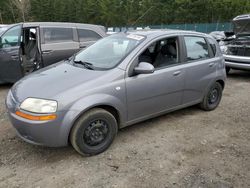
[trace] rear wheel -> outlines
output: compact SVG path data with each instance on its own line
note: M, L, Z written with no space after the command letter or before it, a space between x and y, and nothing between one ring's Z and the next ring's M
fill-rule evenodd
M75 124L70 134L70 140L72 145L76 151L82 155L95 155L100 153L104 151L110 146L116 135L118 130L117 122L115 118L112 114L105 110L103 109L97 108L89 111L83 114L78 120Z
M204 98L202 102L201 104L200 102L200 107L204 110L209 111L214 110L219 104L221 100L222 94L222 89L223 91L221 84L217 82L211 86Z

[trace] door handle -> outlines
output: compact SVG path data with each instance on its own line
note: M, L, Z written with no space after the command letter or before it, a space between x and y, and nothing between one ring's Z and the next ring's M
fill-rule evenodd
M173 76L177 76L180 75L181 71L177 71L173 73Z
M215 63L211 63L210 62L209 67L213 67Z
M80 49L83 49L87 47L88 46L80 46Z
M46 55L47 54L51 54L52 52L52 50L44 50L46 51L41 51L43 52L41 53Z

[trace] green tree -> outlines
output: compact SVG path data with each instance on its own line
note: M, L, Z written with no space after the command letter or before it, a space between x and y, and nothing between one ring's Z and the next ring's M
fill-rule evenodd
M162 24L183 23L204 23L229 21L235 16L246 13L250 13L250 0L100 0L96 1L92 0L20 0L0 0L0 14L4 23L13 23L22 21L22 14L20 14L20 8L12 3L15 1L19 2L30 1L30 13L29 11L25 13L25 21L53 21L74 22L100 24L107 26L122 26L141 25L145 26L154 24L158 25Z

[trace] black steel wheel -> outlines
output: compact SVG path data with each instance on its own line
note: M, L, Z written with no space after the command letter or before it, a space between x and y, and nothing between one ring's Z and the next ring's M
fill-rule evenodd
M87 126L83 134L83 139L85 143L89 146L95 146L101 144L107 137L109 130L108 124L105 120L101 119L96 119Z
M200 107L204 110L209 111L214 110L219 104L221 100L222 95L222 91L223 91L222 87L220 83L217 82L211 86L204 98L202 102L201 104L200 102Z
M71 143L75 150L81 154L82 155L95 155L100 153L104 151L110 146L116 135L118 130L117 122L114 116L106 110L98 108L95 108L83 114L77 121L73 127L70 134L70 139Z

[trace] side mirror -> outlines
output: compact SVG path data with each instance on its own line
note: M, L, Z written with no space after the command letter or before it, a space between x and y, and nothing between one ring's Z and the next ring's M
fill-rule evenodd
M153 73L155 69L153 65L149 63L145 62L140 62L138 66L134 68L134 72L137 74L149 74Z

